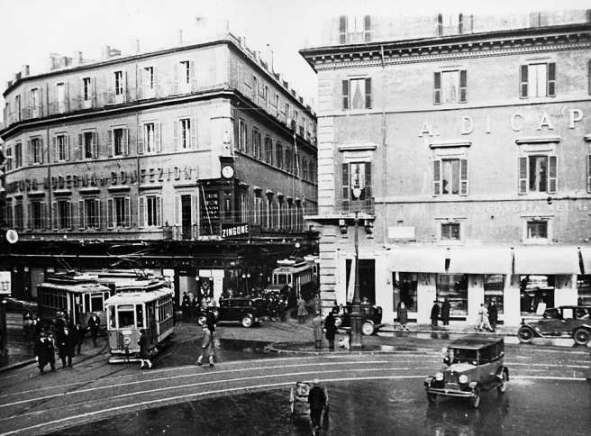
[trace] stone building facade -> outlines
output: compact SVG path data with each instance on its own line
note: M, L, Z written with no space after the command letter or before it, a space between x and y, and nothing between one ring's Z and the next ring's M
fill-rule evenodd
M506 17L429 17L394 23L379 17L340 17L329 26L328 45L305 49L300 52L318 74L319 214L310 218L321 233L320 245L321 291L325 308L352 298L354 279L354 223L359 225L359 276L361 296L383 307L385 319L392 320L400 301L407 303L411 318L427 324L433 302L450 301L452 321L474 323L481 303L495 302L504 323L517 326L522 316L553 305L591 303L591 97L591 36L588 11L570 11L556 14L543 13Z

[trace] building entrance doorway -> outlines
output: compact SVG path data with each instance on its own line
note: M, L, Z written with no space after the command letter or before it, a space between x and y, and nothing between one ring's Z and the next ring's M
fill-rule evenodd
M359 295L362 302L365 298L370 303L374 305L376 301L375 294L375 260L371 259L367 260L359 259ZM347 302L353 298L354 284L351 280L354 276L354 264L353 260L347 259L346 262L346 274L347 280L346 284L348 292Z
M182 239L191 239L192 221L192 214L191 195L187 194L188 195L181 195L181 215L182 235Z

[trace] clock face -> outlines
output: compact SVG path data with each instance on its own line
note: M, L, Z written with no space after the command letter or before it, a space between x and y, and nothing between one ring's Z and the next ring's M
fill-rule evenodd
M230 166L224 166L222 169L222 176L225 178L229 178L233 177L234 173L234 169Z

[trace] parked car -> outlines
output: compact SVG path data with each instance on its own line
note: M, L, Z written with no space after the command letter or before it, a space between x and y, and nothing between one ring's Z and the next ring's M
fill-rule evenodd
M585 345L591 340L591 306L559 306L561 307L551 308L545 310L541 319L522 319L522 324L517 332L520 342L525 343L531 343L534 337L550 337L565 336L572 337L577 345Z
M373 306L366 304L361 304L360 309L362 320L362 334L368 336L375 334L382 325L382 315L383 311L380 306ZM344 309L344 313L339 313L335 318L335 326L338 328L349 328L352 309L351 303L347 303L347 305Z
M220 298L219 303L219 307L212 307L208 309L213 312L217 322L239 322L243 327L248 328L263 321L266 315L266 303L264 299L256 297L233 297L229 298ZM200 316L199 321L201 325L205 322L205 316Z
M429 403L435 402L438 396L464 398L469 399L473 408L478 408L480 404L480 396L482 391L487 391L496 388L500 394L504 393L509 379L509 370L504 365L504 342L502 338L484 337L480 335L468 335L451 342L445 352L444 362L446 366L434 375L426 378L424 383Z

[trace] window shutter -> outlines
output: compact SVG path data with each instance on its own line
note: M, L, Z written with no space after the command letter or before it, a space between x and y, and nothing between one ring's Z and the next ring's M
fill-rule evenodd
M371 162L366 162L365 165L365 200L370 200L372 195L372 191L371 172Z
M62 217L58 217L58 211L57 204L59 204L56 201L52 202L52 225L54 229L59 229L60 227L60 218Z
M138 227L142 228L146 225L145 210L146 197L145 196L142 196L138 197Z
M162 150L161 125L160 123L154 123L154 131L155 151L159 154Z
M56 162L58 161L57 141L56 137L54 135L52 138L52 146L54 153L54 157L53 161Z
M125 227L131 227L131 215L132 217L131 204L130 197L125 197L124 201L125 211Z
M195 117L190 119L190 124L191 122L190 129L190 142L191 140L190 148L192 149L196 149L197 147L197 121Z
M40 163L43 164L44 162L44 145L43 140L40 136L38 139L38 143L40 148L39 152L40 154Z
M84 209L84 200L79 200L79 228L83 229L85 228Z
M74 202L70 200L69 202L68 200L68 208L69 214L66 225L67 223L68 228L73 229L74 225L73 221L74 213Z
M587 190L590 194L591 192L591 154L588 155L587 166Z
M83 109L84 107L84 78L81 78L79 82L80 86L79 97L78 101L79 101L78 109Z
M180 224L180 220L181 212L180 210L181 206L181 202L180 195L176 195L175 198L174 218L174 222L175 226L179 226Z
M42 227L46 228L48 230L52 229L52 225L49 207L49 202L43 202L42 205L42 210L43 216L41 217L42 223Z
M521 157L518 159L519 171L519 177L518 194L527 194L527 157Z
M460 195L468 195L468 163L467 159L461 159L460 162Z
M109 157L113 157L114 153L113 147L114 149L113 136L113 129L109 129L108 132L107 150L108 154Z
M198 194L192 194L191 197L191 207L192 213L191 220L191 224L197 226L198 228L199 220L199 211L198 207L199 203L199 198ZM197 235L193 235L192 237L193 237Z
M364 18L364 41L366 42L370 42L371 40L371 18L369 15L365 15Z
M77 160L81 160L86 157L85 156L84 148L84 144L83 140L84 136L81 132L79 135L78 133L78 145L77 156Z
M105 213L101 210L103 206L102 202L99 198L94 200L95 204L95 215L96 213L95 223L97 228L101 228L103 225L102 219L102 215Z
M33 226L32 205L32 204L30 201L27 205L27 221L28 223L27 228L32 230Z
M460 93L460 102L463 103L467 102L467 70L460 70L460 85L459 89Z
M91 94L92 92L91 98L92 102L92 106L95 107L97 106L97 101L98 95L97 97L96 82L96 77L92 77L91 80Z
M123 148L123 154L126 155L126 156L130 154L129 150L129 146L130 138L129 131L126 127L123 131L123 143L124 141Z
M31 162L33 161L34 157L34 152L32 146L32 142L31 140L27 140L26 143L26 147L27 153L26 151L25 156L28 152L28 154L31 158Z
M127 71L124 71L123 74L123 93L124 101L128 101L130 100L129 95L128 80L128 76Z
M547 89L547 95L550 96L554 97L556 94L556 64L552 62L553 63L548 63L547 74L547 84L548 88Z
M591 60L589 60L588 63L588 94L591 95Z
M70 111L70 105L69 86L69 82L65 82L64 85L65 104L65 107L66 111Z
M66 160L69 161L70 161L71 154L70 152L71 146L70 135L65 135L64 140L65 138L66 156Z
M528 95L528 65L521 65L520 68L520 97L524 98L529 96Z
M347 39L347 16L343 16L345 15L339 17L339 43L341 44L345 44Z
M441 195L441 160L434 160L434 170L433 174L434 186L434 195Z
M198 86L196 73L195 68L195 63L194 61L190 61L190 63L189 68L190 68L189 72L191 89L194 93L197 90Z
M349 109L349 101L350 85L349 80L343 80L342 83L342 91L343 105L343 109Z
M92 136L93 138L92 151L92 155L94 159L98 159L99 141L99 139L98 132L93 132Z
M343 164L342 165L342 196L343 200L348 200L349 198L349 179L350 181L349 174L349 164L345 163Z
M548 193L556 193L557 191L557 156L550 156L549 159L549 178Z
M109 228L113 228L114 226L114 202L112 198L108 198L110 199L107 199L107 227Z
M146 125L144 124L140 124L138 125L137 134L137 153L139 154L143 154L144 152L144 134L146 131Z
M173 82L172 86L173 90L173 94L177 94L179 91L179 63L175 61L173 71Z
M365 99L365 105L366 109L371 109L372 107L371 94L371 78L366 78L365 81L365 94L366 92Z
M173 133L174 149L178 151L180 149L179 144L179 125L180 121L178 119L174 119L176 120L173 120Z
M440 104L441 102L441 73L439 72L435 72L434 75L434 104Z
M158 226L162 226L163 224L163 218L162 220L163 214L163 204L162 197L157 195L156 200L156 220L155 225Z

